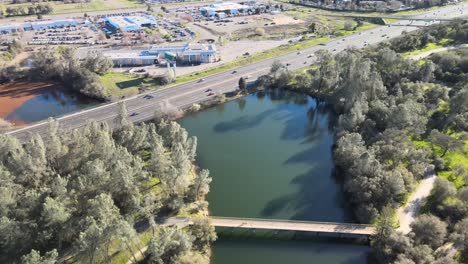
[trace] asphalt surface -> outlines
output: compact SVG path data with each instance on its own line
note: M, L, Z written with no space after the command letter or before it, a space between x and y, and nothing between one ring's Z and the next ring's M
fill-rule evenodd
M215 95L237 90L239 77L249 76L248 82L254 81L258 77L267 73L273 61L277 60L287 65L290 70L297 70L315 63L315 57L308 56L321 49L326 49L333 53L339 52L349 47L362 48L401 35L403 31L409 32L436 22L414 21L408 19L396 22L387 26L382 26L327 42L325 45L319 45L240 67L234 70L224 72L207 77L202 80L197 80L124 99L128 110L130 120L134 122L142 122L153 118L156 110L161 109L162 104L181 109L186 108L195 103L199 103L211 99L206 90L211 89ZM57 118L63 128L72 129L81 127L91 120L108 122L111 126L118 112L117 103L108 103L97 107ZM412 16L410 18L425 18L429 20L433 18L442 18L446 19L466 16L468 12L468 4L452 5ZM43 121L6 133L17 137L22 141L26 140L34 133L46 135L48 127L47 122ZM151 99L144 95L151 95Z

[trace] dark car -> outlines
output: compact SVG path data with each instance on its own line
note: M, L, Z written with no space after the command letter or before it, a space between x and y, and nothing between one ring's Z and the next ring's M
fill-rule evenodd
M132 112L134 113L130 114L130 117L136 116L139 114L136 112Z
M204 92L211 92L212 90L213 89L208 89Z
M215 93L212 92L208 93L207 97L208 96L213 96L214 94Z

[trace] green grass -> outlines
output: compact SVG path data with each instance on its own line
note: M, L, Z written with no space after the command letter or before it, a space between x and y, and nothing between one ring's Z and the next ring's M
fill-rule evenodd
M457 175L453 172L453 169L458 166L461 166L468 170L468 140L464 140L464 149L460 151L447 151L445 155L442 157L443 152L441 148L437 146L433 146L429 141L425 140L419 141L413 141L415 145L419 148L424 148L433 151L433 153L443 159L444 163L448 170L439 172L438 175L442 177L446 178L453 182L457 188L463 187L466 183L464 178ZM461 135L458 134L453 134L450 136L457 138Z
M106 89L106 94L119 97L124 96L134 95L139 93L139 86L145 86L152 89L159 88L152 78L147 78L140 76L129 74L117 72L110 72L100 77L103 85Z
M105 11L119 9L131 8L140 7L144 7L144 5L137 2L138 1L124 0L93 0L89 3L75 3L65 4L61 2L51 1L44 4L49 4L53 9L52 14L62 14L86 12L97 11ZM23 3L19 4L0 4L0 10L5 11L6 7L27 7L33 5L30 3Z
M401 53L402 56L405 57L415 56L423 53L426 52L437 49L442 48L444 47L440 44L436 43L428 43L424 48L412 51L408 51L408 52Z

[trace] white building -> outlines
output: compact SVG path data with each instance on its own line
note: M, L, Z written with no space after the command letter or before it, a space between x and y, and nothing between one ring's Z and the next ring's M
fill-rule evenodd
M181 46L151 47L149 50L139 51L128 50L124 51L110 51L102 53L105 56L111 58L115 67L138 66L144 66L156 64L169 58L180 63L194 64L216 62L218 59L218 52L214 44L204 45L206 44L186 44Z
M208 17L217 15L218 14L230 14L234 15L245 12L252 9L252 6L245 5L233 2L217 2L205 7L200 8L200 10L201 14Z

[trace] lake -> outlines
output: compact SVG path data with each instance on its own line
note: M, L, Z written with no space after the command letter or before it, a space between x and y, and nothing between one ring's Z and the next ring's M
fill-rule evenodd
M190 134L198 137L198 154L197 161L201 167L209 169L213 180L208 197L210 214L214 216L282 219L341 222L352 222L349 212L346 208L339 180L334 175L334 165L332 157L333 134L329 127L330 112L326 106L317 103L313 98L297 93L275 90L255 94L189 115L178 121ZM364 245L339 243L335 240L326 241L313 239L301 240L254 239L242 237L223 237L213 245L213 261L217 264L244 263L270 264L291 262L295 264L308 263L366 263L365 258L369 248Z

